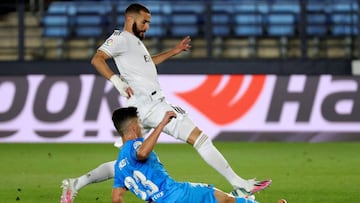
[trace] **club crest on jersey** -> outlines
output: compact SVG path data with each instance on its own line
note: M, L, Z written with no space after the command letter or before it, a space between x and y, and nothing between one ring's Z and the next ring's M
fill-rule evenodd
M133 146L136 151L142 144L142 142L141 141L138 141L134 142Z
M145 62L149 62L151 58L150 57L149 55L144 55L144 58Z

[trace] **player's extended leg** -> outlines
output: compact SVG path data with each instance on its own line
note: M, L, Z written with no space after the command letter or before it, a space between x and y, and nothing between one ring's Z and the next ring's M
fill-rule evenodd
M100 165L96 168L83 175L76 178L72 178L64 179L61 186L63 188L61 198L61 203L72 203L78 191L85 186L92 183L102 182L112 178L114 177L114 167L115 161L109 161L111 162L107 162Z
M142 122L145 127L153 127L157 125L165 112L171 110L175 111L178 116L165 126L164 132L172 136L177 139L181 140L190 144L196 149L205 162L215 169L219 173L234 187L234 195L247 197L253 195L253 193L265 188L271 184L271 180L262 181L250 180L245 180L236 174L224 157L213 144L211 139L196 126L184 110L179 107L171 106L168 104L163 102L154 107L151 114L148 114L146 118L142 118Z
M177 139L181 140L190 144L195 148L203 159L220 174L224 176L229 183L233 186L234 190L239 197L241 195L245 197L250 196L254 193L265 188L271 184L271 180L263 181L245 180L237 175L223 156L213 144L211 139L196 126L184 110L179 107L172 106L167 103L163 102L153 107L152 112L142 119L142 123L144 127L156 127L165 112L171 110L175 111L178 116L165 126L164 132L172 136Z
M235 195L239 196L250 197L254 193L261 190L266 188L271 184L271 180L260 181L252 180L246 180L237 175L223 156L217 149L213 144L210 138L199 129L200 128L195 127L195 129L191 133L187 140L188 143L193 145L193 146L204 160L217 171L226 178L227 181L232 185L234 189Z

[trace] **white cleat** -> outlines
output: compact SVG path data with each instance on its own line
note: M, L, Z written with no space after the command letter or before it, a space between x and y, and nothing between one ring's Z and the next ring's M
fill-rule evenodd
M269 187L272 182L273 181L269 180L258 181L255 179L249 179L248 182L249 185L247 189L242 187L235 188L230 194L235 195L233 196L243 197L255 200L255 198L254 193L258 192L265 189L265 188Z
M234 189L231 193L230 191L230 194L237 197L241 197L250 199L255 200L255 195L254 195L250 192L247 191L243 188L238 188Z

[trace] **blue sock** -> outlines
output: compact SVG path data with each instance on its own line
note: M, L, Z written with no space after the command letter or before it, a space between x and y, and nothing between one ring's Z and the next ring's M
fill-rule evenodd
M242 197L235 197L236 203L259 203L256 201L251 199L247 199Z

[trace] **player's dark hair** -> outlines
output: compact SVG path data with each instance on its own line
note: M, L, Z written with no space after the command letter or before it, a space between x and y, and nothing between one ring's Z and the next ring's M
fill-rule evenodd
M128 122L129 121L132 119L137 118L138 116L137 108L135 107L128 107L126 108L120 108L115 110L112 115L112 119L114 126L119 134L122 136L124 135L124 132Z
M134 13L139 14L141 10L142 11L148 13L150 13L150 10L146 7L143 5L138 3L134 3L130 5L129 5L125 11L125 15L132 13Z

